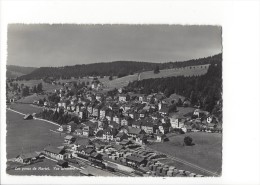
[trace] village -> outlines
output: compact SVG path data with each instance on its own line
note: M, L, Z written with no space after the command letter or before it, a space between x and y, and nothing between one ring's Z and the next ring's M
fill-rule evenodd
M189 170L179 169L175 166L163 162L170 160L173 165L176 159L172 156L160 151L154 149L152 144L162 144L169 141L169 136L176 135L183 135L193 132L222 133L222 123L213 115L206 111L202 110L198 107L192 107L189 99L176 94L172 94L167 98L164 94L159 92L147 95L135 93L122 88L113 90L113 93L104 91L104 86L95 76L89 85L78 89L76 93L72 96L73 83L69 82L64 84L62 88L56 89L52 93L48 93L48 96L56 97L60 101L53 102L46 98L34 101L32 106L42 107L42 112L35 114L29 114L25 115L24 119L48 119L50 115L56 116L59 121L59 127L55 130L51 130L56 134L64 135L64 141L59 148L49 145L39 152L24 153L17 156L15 161L24 164L30 165L44 158L54 159L61 168L73 167L79 170L81 175L94 176L186 176L197 177L218 175L206 170L198 168L195 173ZM64 117L70 117L70 121L62 121ZM183 145L193 145L192 141L188 143L183 142ZM51 82L54 86L57 83Z

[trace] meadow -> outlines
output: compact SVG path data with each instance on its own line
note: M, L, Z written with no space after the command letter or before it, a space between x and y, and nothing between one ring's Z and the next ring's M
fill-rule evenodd
M207 170L221 174L222 158L222 134L216 133L194 132L190 132L192 133L188 133L180 135L172 135L168 137L170 141L162 143L155 143L149 146L149 147L161 152L165 153L169 155L186 161L199 166ZM193 140L194 146L184 146L183 141L185 136L190 136ZM179 168L186 168L185 166L177 163Z
M7 158L13 158L22 153L26 153L36 151L40 151L50 144L54 146L61 146L63 142L64 136L56 133L50 132L50 129L54 130L57 129L57 126L50 124L50 123L38 120L23 120L23 115L18 114L7 109L6 118L7 119L6 124L7 129L6 144Z
M156 74L154 74L154 71L148 71L140 73L139 80L147 79L152 78L162 78L176 76L186 76L184 77L193 76L199 76L207 73L207 72L209 65L199 65L197 66L190 66L182 68L176 68L160 70L160 73Z

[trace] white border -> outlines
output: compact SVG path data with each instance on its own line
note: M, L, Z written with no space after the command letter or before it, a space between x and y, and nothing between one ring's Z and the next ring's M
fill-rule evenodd
M100 184L104 183L109 184L212 184L260 184L259 176L260 172L259 167L259 115L260 111L259 106L259 53L260 49L259 44L259 1L160 1L62 1L2 1L1 12L1 107L1 184L48 184L52 183L61 184ZM5 166L6 154L5 143L6 139L5 114L5 64L7 53L6 43L7 43L7 23L98 23L155 24L202 24L221 25L223 28L223 49L224 107L223 167L222 177L218 178L135 178L95 178L73 177L19 177L9 176L5 174Z

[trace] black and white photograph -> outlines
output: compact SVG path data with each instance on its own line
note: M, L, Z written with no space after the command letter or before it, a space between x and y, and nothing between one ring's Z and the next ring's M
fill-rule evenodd
M8 50L6 92L7 117L7 174L14 175L91 176L163 177L198 177L221 176L222 164L222 33L221 26L203 25L112 25L35 24L9 24L8 29Z
M255 0L249 1L223 1L213 0L209 1L189 0L148 1L86 0L79 1L13 0L0 0L0 59L1 122L0 127L0 184L105 184L166 185L170 184L189 185L203 184L212 185L221 184L236 185L249 184L256 185L260 183L259 175L260 171L260 61L260 2Z

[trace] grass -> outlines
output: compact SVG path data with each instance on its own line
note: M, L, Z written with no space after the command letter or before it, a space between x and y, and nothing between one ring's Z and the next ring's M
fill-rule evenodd
M201 75L206 74L206 73L208 69L209 65L200 65L198 66L190 66L182 68L178 68L168 69L160 70L160 73L156 74L154 74L154 71L149 71L143 72L140 74L140 78L139 80L147 79L152 78L159 78L175 76L197 76Z
M32 103L36 100L37 101L41 99L43 100L44 98L47 99L47 95L43 95L37 94L36 93L25 97L23 97L16 102L27 103Z
M7 107L11 107L10 108L22 113L27 114L38 113L42 111L42 108L41 107L33 106L29 104L20 104L14 103L16 104L11 104Z
M129 75L121 78L117 78L113 80L109 81L107 81L103 82L106 88L112 89L115 88L120 88L128 85L129 82L137 80L138 76L138 74L133 74L135 75Z
M222 159L222 134L216 133L210 133L199 132L195 133L188 133L181 135L173 135L169 137L170 141L162 143L156 143L149 146L154 149L186 161L197 165L213 172L221 173ZM195 145L191 146L183 146L183 141L185 136L189 136L192 138Z
M63 142L65 136L51 132L50 133L50 129L54 130L57 129L57 126L51 124L43 121L37 120L23 120L23 116L19 114L7 110L7 134L6 138L7 142L6 146L7 154L7 158L13 158L20 154L22 151L25 153L36 151L41 151L45 147L50 144L54 146L60 146Z
M64 168L63 169L57 165L55 161L52 161L48 159L44 159L43 162L40 162L22 167L19 169L20 168L9 170L8 169L7 174L14 175L31 175L40 176L44 175L51 176L79 176L80 174L79 170L75 169L67 168L68 169ZM6 165L12 165L10 164L12 163L8 164Z

